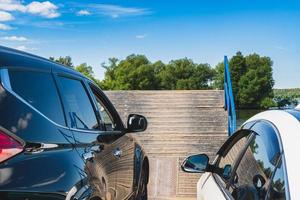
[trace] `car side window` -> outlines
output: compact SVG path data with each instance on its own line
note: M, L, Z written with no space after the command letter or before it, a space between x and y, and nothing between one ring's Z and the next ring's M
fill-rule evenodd
M115 131L116 129L116 124L112 115L109 111L108 109L103 102L99 97L99 96L95 90L91 87L91 89L95 97L96 102L99 112L101 118L101 122L100 122L103 127L104 127L105 131Z
M278 141L276 144L277 137L275 132L274 134L274 129L268 124L263 122L259 122L251 128L256 133L254 138L251 142L243 156L237 168L232 180L231 187L232 191L232 196L236 199L265 199L270 181L277 165L280 155L280 149L278 145Z
M286 199L285 192L285 185L284 170L282 162L280 162L277 168L270 184L271 184L269 188L268 197L267 199L278 200L284 200Z
M9 70L9 76L11 89L24 100L47 117L53 121L61 125L66 125L63 111L62 106L57 89L55 82L51 73L22 70Z
M66 112L67 120L68 124L73 128L79 129L92 130L99 129L99 127L95 112L90 99L86 90L82 82L82 81L62 76L58 76L59 84L61 88L61 93L63 97Z
M231 169L232 169L234 165L236 160L240 154L243 149L244 149L246 145L248 140L248 136L244 136L235 143L228 152L225 156L221 157L219 163L218 162L218 167L222 173L223 174L219 174L225 181L231 174ZM226 167L229 170L225 176L224 169L226 172Z

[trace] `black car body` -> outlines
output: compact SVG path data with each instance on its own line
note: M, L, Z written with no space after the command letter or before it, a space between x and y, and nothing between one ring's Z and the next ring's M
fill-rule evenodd
M101 90L91 81L76 71L46 59L4 47L0 47L0 75L1 79L0 92L0 200L9 200L82 199L102 200L107 199L146 199L149 165L148 160L139 144L130 136L125 133L146 130L147 122L143 116L135 115L130 115L126 129L113 105Z

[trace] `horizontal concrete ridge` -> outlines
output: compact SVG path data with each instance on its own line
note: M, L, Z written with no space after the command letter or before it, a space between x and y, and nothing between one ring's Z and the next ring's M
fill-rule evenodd
M174 200L172 199L192 200L196 199L196 184L200 176L199 174L188 174L181 171L180 166L185 157L192 154L205 153L213 160L216 152L227 138L227 115L224 109L224 94L223 90L181 90L171 91L160 90L156 91L105 91L106 94L114 104L124 122L126 122L128 114L133 113L144 115L148 121L148 129L143 133L130 134L137 139L143 147L150 161L149 199L162 200ZM127 176L124 176L124 183Z

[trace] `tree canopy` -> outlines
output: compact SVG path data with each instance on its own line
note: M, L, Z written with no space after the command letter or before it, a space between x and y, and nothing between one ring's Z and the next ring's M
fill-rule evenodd
M59 58L50 57L49 59L53 61L57 62L71 68L74 68L73 61L72 63L72 58L70 56L66 56L64 57L60 56Z
M187 58L173 60L168 63L160 61L152 62L144 55L140 55L132 54L122 60L115 58L109 58L108 63L104 63L100 66L105 69L105 75L102 81L95 78L92 66L84 63L74 67L71 57L67 56L56 59L52 57L50 59L65 65L80 72L92 80L103 89L108 90L186 90L209 89L223 89L224 73L224 65L221 61L215 68L211 68L209 64L199 64ZM274 82L272 74L272 68L273 62L269 57L252 54L245 56L239 51L229 61L229 65L231 76L233 90L236 106L240 108L245 107L252 108L276 106L276 102L274 98L273 89Z
M177 90L190 90L203 89L207 89L211 88L210 83L213 79L215 72L208 64L198 64L194 63L191 59L184 58L184 59L173 60L168 64L161 67L158 71L158 79L160 83L160 89Z
M274 99L276 103L277 101L277 106L279 107L294 106L292 105L296 106L300 100L300 88L293 88L289 89L274 89Z
M213 79L215 71L207 64L195 64L192 60L185 58L183 59L173 60L167 64L163 63L161 60L153 63L148 60L144 55L133 55L128 56L126 59L119 61L116 59L110 59L108 65L102 65L106 70L102 86L106 89L117 90L159 90L164 89L168 90L187 89L206 89L210 88L209 84Z
M86 63L83 63L77 66L74 66L73 63L72 58L70 56L62 57L62 56L58 58L50 57L49 59L53 61L64 65L75 70L76 70L84 75L95 82L95 83L101 87L101 81L96 78L95 78L92 66L90 66Z
M119 61L115 58L110 59L108 65L102 64L102 67L106 68L105 77L102 83L102 87L106 89L113 90L152 90L159 89L156 76L156 68L145 56L141 55L129 55L126 59Z
M273 94L273 90L274 82L272 72L272 67L273 63L269 57L260 56L256 53L245 56L243 56L241 52L237 52L229 61L229 66L232 83L233 93L235 101L237 107L245 107L249 108L268 107L275 105L272 99L274 95ZM216 68L216 73L215 80L214 84L216 88L223 88L224 74L224 67L223 63L219 63Z

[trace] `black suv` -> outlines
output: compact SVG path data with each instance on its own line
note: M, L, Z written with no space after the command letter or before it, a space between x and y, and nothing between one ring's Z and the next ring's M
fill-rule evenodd
M131 199L147 199L147 188L149 169L148 160L139 144L126 133L144 131L148 125L145 117L135 114L129 115L126 129L120 117L112 104L102 91L91 81L76 71L42 58L4 47L0 47L0 76L1 80L0 91L0 200L7 200L69 200L74 199L78 200Z

